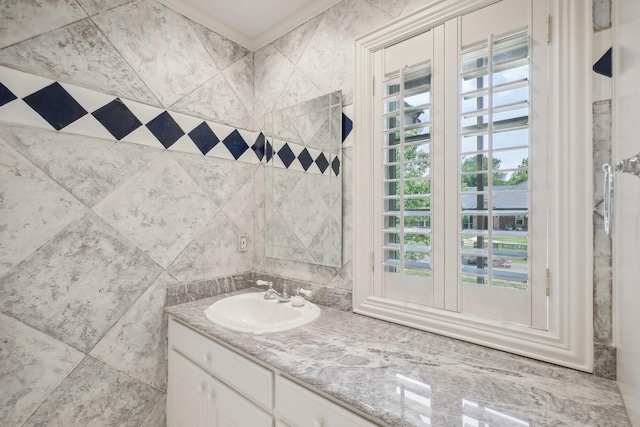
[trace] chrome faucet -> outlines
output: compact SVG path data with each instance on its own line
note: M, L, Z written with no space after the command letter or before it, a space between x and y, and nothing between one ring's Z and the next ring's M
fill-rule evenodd
M287 292L286 288L286 284L283 285L283 291L280 295L273 287L273 282L268 281L256 280L256 284L260 286L269 286L268 290L264 293L264 299L270 300L272 299L276 299L280 302L290 302L290 297Z
M640 177L640 152L638 154L627 159L622 160L617 162L615 166L615 170L619 172L628 173L635 175Z

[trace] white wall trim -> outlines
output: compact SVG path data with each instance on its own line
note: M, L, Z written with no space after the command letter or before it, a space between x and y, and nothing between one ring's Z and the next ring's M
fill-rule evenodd
M593 180L591 139L591 74L592 12L590 3L583 0L555 0L550 2L552 21L551 65L549 71L557 86L552 88L549 98L550 180L554 185L550 202L551 216L559 220L548 225L550 234L554 239L550 250L551 292L549 299L549 331L465 316L454 312L386 300L375 296L371 261L372 231L367 221L356 218L354 222L354 312L449 336L589 372L593 370L593 310L592 306L593 270L593 238L591 217ZM354 156L354 204L361 212L370 212L373 205L370 188L372 180L370 143L373 139L373 123L368 106L372 104L371 85L373 74L372 58L375 51L414 36L455 16L492 4L497 0L440 0L408 17L399 19L357 39L355 44L354 129L355 133Z

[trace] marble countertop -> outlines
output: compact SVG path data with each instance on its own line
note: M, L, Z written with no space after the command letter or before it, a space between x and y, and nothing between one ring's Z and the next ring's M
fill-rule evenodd
M206 319L204 309L223 297L248 292L244 290L166 308L175 318L306 385L393 427L416 426L471 426L488 424L492 426L630 426L616 383L584 373L355 314L321 306L321 317L306 326L289 331L258 336L235 332L216 325Z

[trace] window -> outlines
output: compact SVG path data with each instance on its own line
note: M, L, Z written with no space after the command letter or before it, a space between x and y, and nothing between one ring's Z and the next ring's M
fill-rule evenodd
M583 288L591 272L577 271L574 262L590 263L589 236L576 229L587 226L587 220L569 221L580 209L589 212L590 193L571 187L581 180L589 158L580 148L580 136L590 131L579 124L588 122L588 104L580 95L587 78L573 68L587 61L587 54L566 57L572 37L563 37L558 24L558 41L547 43L548 16L554 15L559 23L577 19L583 25L573 25L573 32L586 31L588 10L577 0L553 2L522 0L443 2L356 41L356 86L355 207L359 207L354 224L354 311L589 371L591 363L589 316L589 292ZM585 114L583 122L562 121L570 116ZM567 205L561 195L570 193L575 204ZM577 314L567 319L566 312Z

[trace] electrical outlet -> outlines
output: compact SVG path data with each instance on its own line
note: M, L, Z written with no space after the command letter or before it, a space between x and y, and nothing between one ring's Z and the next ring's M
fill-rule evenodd
M239 252L244 252L248 251L248 235L246 234L239 234L238 247Z

